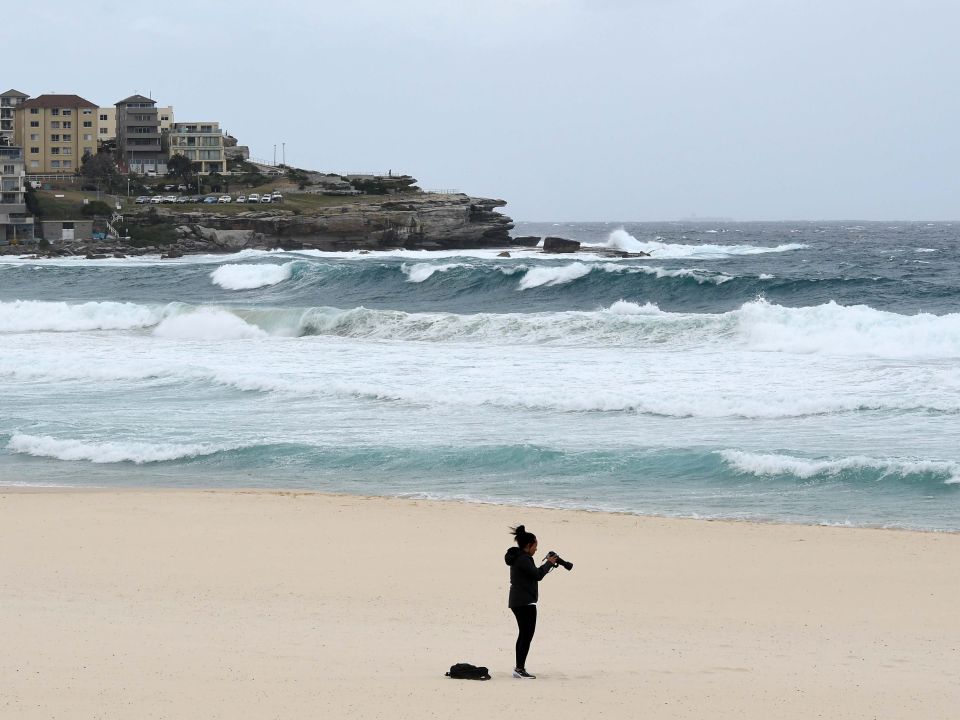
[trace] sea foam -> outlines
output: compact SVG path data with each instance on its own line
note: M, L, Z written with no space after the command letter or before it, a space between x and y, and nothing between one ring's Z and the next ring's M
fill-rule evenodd
M268 334L257 327L246 322L238 316L227 311L215 308L202 308L194 312L175 315L163 320L154 330L154 335L162 338L192 340L228 340L264 337Z
M777 454L752 453L725 449L719 453L728 465L739 471L759 476L790 475L804 480L822 476L834 477L848 471L873 471L881 477L905 477L924 474L940 476L946 484L960 484L960 463L949 461L940 461L876 458L865 456L855 456L829 460L806 459Z
M149 327L158 323L163 315L162 311L145 306L130 303L108 302L90 302L79 304L70 304L63 302L14 301L0 303L0 332L24 332L39 331L70 332L104 330L128 330Z
M685 244L668 243L657 240L642 242L622 229L612 231L603 247L634 253L644 252L655 258L666 259L718 259L735 256L785 252L807 248L807 245L799 243L786 243L771 247L749 245Z
M207 444L188 444L125 442L91 442L72 439L59 439L44 435L14 434L7 443L7 450L16 453L72 461L88 461L94 463L107 463L130 462L137 464L169 461L213 454L234 448Z
M210 276L213 283L227 290L246 290L275 285L289 279L292 275L295 262L289 262L282 265L266 264L236 264L224 265L211 272Z

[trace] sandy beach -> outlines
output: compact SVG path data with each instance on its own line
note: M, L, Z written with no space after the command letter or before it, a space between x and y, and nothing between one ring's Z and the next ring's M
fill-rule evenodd
M4 491L0 498L0 716L7 718L576 718L946 718L960 708L960 615L956 611L960 572L960 535L650 518L622 515L300 493L201 491ZM526 682L510 678L516 625L506 606L507 571L501 556L510 543L507 526L521 522L539 535L541 551L554 549L576 564L572 572L556 569L541 584L540 619L527 667L540 678ZM459 660L490 666L490 682L451 681L443 673Z

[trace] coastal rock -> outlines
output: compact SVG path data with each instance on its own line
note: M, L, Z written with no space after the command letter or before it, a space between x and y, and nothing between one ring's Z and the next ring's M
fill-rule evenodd
M512 239L512 244L517 246L533 248L538 246L541 239L540 236L519 236Z
M449 249L499 247L511 244L509 233L513 226L512 220L495 210L507 204L501 200L470 197L466 195L436 195L425 193L412 193L402 197L396 194L375 199L367 195L362 203L352 198L339 204L317 208L310 214L298 213L282 208L230 214L213 210L183 211L172 208L152 208L156 214L174 228L174 245L189 252L211 252L274 248L334 250L417 249ZM128 215L132 235L136 239L137 215ZM151 221L144 215L144 225Z
M511 256L510 252L506 251L505 251L498 253L497 257L499 257L510 258Z
M580 242L560 237L549 236L544 238L542 249L544 253L571 253L579 251L580 247Z

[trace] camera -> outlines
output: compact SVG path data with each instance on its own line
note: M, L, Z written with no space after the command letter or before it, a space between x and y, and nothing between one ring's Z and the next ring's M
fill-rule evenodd
M573 567L573 563L566 561L560 557L557 553L553 551L549 551L545 559L556 558L556 562L558 566L563 566L567 571L571 571Z

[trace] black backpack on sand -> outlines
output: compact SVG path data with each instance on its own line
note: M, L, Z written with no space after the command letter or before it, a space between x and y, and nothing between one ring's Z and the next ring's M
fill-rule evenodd
M445 675L452 679L487 680L491 679L489 672L487 667L477 666L467 663L458 663L450 667L451 668Z

